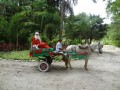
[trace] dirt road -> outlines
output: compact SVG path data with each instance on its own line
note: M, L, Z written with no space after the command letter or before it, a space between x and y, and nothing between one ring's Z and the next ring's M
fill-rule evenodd
M51 68L49 72L39 72L37 68L38 62L24 62L8 60L0 60L0 90L120 90L120 48L117 48L113 46L107 46L109 45L105 46L104 47L103 49L104 53L100 55L96 54L98 53L93 53L90 58L88 64L88 69L90 69L86 71L83 66L84 66L84 60L79 60L71 61L72 66L73 68L72 70L66 69L64 67L64 62L53 62L51 66Z

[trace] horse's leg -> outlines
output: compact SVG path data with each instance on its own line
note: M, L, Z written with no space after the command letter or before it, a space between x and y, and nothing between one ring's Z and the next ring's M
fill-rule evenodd
M71 63L70 60L71 62L71 57L73 56L69 55L68 58L68 63L71 70L72 68Z
M68 64L70 68L71 70L72 68L70 61L71 60L68 60Z
M63 60L65 63L65 67L68 68L68 60L64 58Z
M67 69L68 67L68 62L69 61L65 60L65 65Z
M68 68L68 64L71 70L72 68L70 61L72 56L70 54L67 59L65 55L61 55L63 56L63 60L65 63L65 67Z
M72 59L63 59L63 60L65 63L65 67L68 68L68 64L71 70L72 68L70 61Z
M84 58L85 62L85 65L84 66L86 70L88 70L87 66L88 62L88 58L86 57Z
M63 54L62 56L64 57L62 59L65 63L65 67L68 68L68 58L67 60Z

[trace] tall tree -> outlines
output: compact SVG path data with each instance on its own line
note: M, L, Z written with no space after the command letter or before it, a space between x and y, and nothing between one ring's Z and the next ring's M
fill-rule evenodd
M60 35L59 33L60 37L59 35L60 39L62 36L63 28L64 26L63 25L65 17L67 14L73 15L73 12L72 5L76 5L78 1L79 0L47 0L48 4L49 5L55 7L57 6L60 13L61 18L60 31Z
M67 22L65 24L65 29L66 35L67 37L72 39L72 38L76 39L75 38L79 40L80 41L84 40L86 44L87 43L89 43L87 42L91 43L93 39L98 40L104 37L105 34L106 36L107 26L106 24L103 24L103 19L98 16L92 15L88 15L84 13L82 13L76 16L72 19L69 18Z

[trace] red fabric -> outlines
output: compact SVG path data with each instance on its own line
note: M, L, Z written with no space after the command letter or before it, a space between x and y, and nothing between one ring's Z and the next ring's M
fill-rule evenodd
M44 42L39 42L41 41L37 39L36 41L35 37L32 37L32 45L38 45L38 48L50 48L50 46L49 46Z
M35 39L35 37L32 37L32 45L39 45L41 43L39 39Z
M42 53L42 49L40 50L35 50L36 54L38 54Z
M30 52L29 55L31 58L33 56L33 52Z
M82 52L84 53L78 52L76 53L78 54L85 55L89 53L87 52Z
M49 55L52 56L54 55L53 52L49 52Z
M89 54L88 53L88 52L84 52L83 55Z
M45 42L41 42L40 45L37 46L40 48L50 48L50 46L48 46Z

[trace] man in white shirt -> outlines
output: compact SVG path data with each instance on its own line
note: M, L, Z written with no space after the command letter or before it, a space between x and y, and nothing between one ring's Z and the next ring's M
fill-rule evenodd
M54 51L58 52L62 52L62 39L59 39L57 44L56 45L56 50Z

